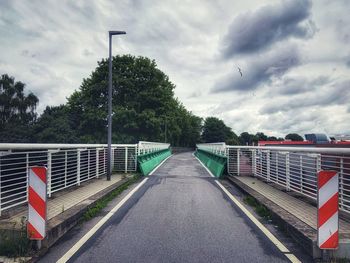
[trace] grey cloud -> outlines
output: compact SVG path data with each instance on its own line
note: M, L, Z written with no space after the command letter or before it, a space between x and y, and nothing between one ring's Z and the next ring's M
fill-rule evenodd
M265 6L254 12L250 12L243 14L241 14L234 19L223 41L223 47L222 52L224 57L228 58L238 54L243 54L255 52L266 48L277 42L292 36L298 38L306 38L312 36L315 31L315 24L309 19L311 6L311 1L307 0L289 0L287 1L282 1L278 4Z
M309 78L303 77L294 78L288 77L284 78L281 82L282 83L277 84L276 89L277 90L279 94L286 95L293 95L312 91L316 90L319 87L329 83L331 81L329 77L324 76L320 76L316 78L311 80L307 79Z
M239 91L256 89L260 85L269 82L274 77L279 77L286 73L290 69L300 64L301 61L298 49L294 46L290 45L286 45L263 55L256 56L248 59L246 68L242 68L243 74L242 78L235 67L233 68L231 73L222 80L216 83L212 92L212 93L236 90Z
M269 103L264 106L260 111L261 114L273 114L279 112L286 112L304 108L319 106L342 105L347 104L350 99L350 94L348 91L350 87L350 80L346 80L341 82L330 85L326 85L320 90L315 90L314 92L307 95L303 94L300 96L282 100L277 103Z

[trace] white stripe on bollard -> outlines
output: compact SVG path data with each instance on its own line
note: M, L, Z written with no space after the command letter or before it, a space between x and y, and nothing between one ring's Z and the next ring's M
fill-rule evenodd
M335 171L320 171L318 174L318 214L317 218L318 234L318 245L320 249L337 249L339 241L339 231L338 233L339 225L338 213L339 207L339 182L338 173Z
M34 166L36 167L30 167L29 172L28 197L28 212L27 233L29 238L33 240L41 240L45 238L46 234L47 203L47 171L46 167Z

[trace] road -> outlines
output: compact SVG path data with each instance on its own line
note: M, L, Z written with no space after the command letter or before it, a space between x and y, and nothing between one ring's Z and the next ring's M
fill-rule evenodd
M70 262L251 262L290 262L285 256L239 208L231 201L206 170L191 153L183 153L172 156L158 169L106 223L103 227L84 244L70 260Z

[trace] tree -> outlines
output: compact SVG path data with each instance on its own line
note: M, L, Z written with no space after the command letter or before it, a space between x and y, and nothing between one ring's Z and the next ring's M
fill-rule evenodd
M113 75L112 85L113 89L113 130L112 139L113 143L134 143L140 140L159 141L164 141L165 135L165 122L167 127L167 139L171 144L185 146L194 145L199 138L201 119L188 112L185 108L174 96L175 85L171 83L167 75L157 68L155 61L144 57L136 57L129 55L115 56L112 61ZM97 142L102 143L106 142L107 126L107 111L108 59L103 59L88 79L84 79L79 90L74 92L68 99L67 107L72 123L72 129L76 131L81 142Z
M21 82L15 82L14 78L5 74L1 76L0 83L0 142L30 142L32 138L31 130L32 126L35 121L37 116L36 107L39 100L32 92L25 96L24 92L25 84Z
M45 143L79 143L79 140L77 136L76 131L71 128L73 124L68 113L68 108L64 105L51 107L47 106L43 113L39 118L33 128L34 133L36 142Z
M202 141L207 143L218 142L225 142L228 144L236 145L240 142L237 136L232 130L229 126L228 128L223 121L215 117L207 117L204 122L203 129L202 137Z
M303 137L296 133L290 133L286 135L285 138L286 140L297 141L302 141L304 140Z

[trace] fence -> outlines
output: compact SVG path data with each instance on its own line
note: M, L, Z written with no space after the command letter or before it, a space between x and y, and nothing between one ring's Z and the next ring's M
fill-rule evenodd
M83 182L106 175L107 155L107 149L106 145L100 144L0 144L0 213L5 210L27 202L27 193L28 181L27 172L29 167L35 165L45 165L48 169L48 193L49 197L55 192L75 185L79 185ZM137 144L116 144L112 146L112 163L114 171L130 172L137 170Z
M144 141L140 141L138 144L138 155L149 153L161 150L168 149L170 146L170 144L166 143L150 142Z
M197 148L201 148L215 153L222 152L224 146L227 159L227 170L229 175L252 175L264 179L265 181L274 183L283 187L288 191L294 191L315 200L317 199L317 173L321 170L336 170L339 174L339 206L342 211L350 213L350 148L290 147L279 147L227 146L222 143L218 144L205 144L197 145Z

